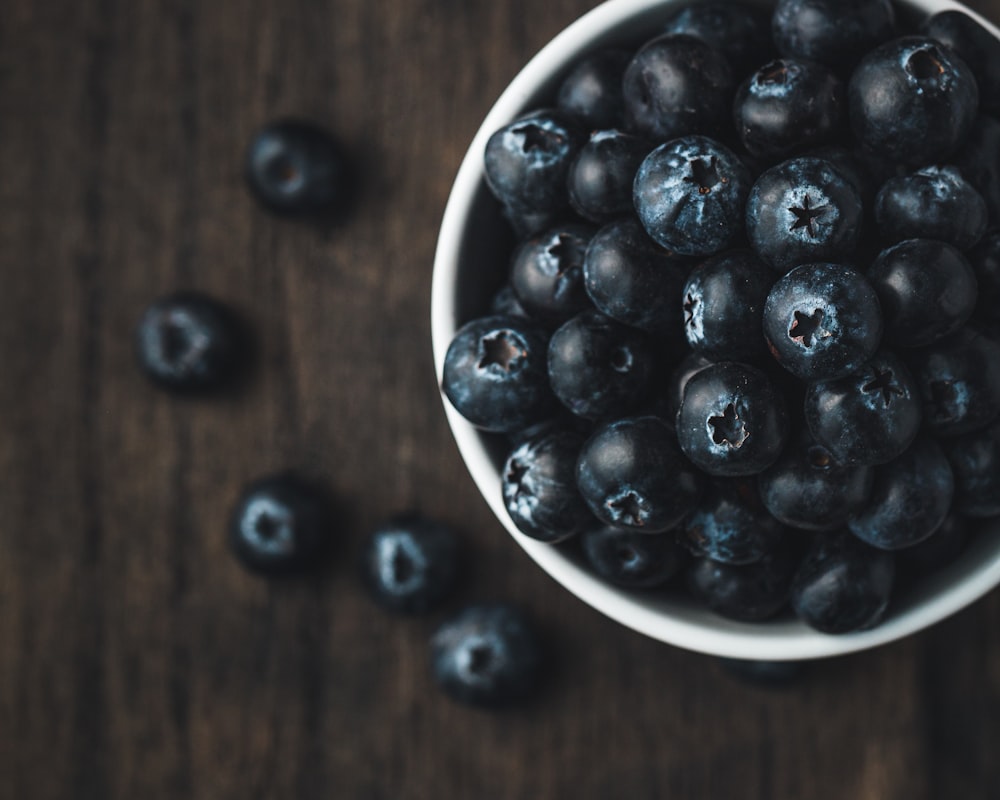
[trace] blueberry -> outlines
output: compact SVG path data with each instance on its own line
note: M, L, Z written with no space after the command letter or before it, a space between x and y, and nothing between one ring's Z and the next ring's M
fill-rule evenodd
M772 289L765 304L763 329L772 355L786 369L805 381L827 380L848 375L860 368L876 351L882 338L882 319L877 295L864 276L849 267L824 262L799 266L779 280Z
M495 293L490 302L489 311L491 316L498 316L502 315L506 316L529 317L530 315L521 303L510 283L506 283Z
M831 141L839 135L846 119L846 101L843 83L830 71L819 63L787 58L768 62L745 80L737 92L733 112L736 129L744 146L752 155L767 159L786 157L793 152Z
M925 423L934 434L953 435L971 432L985 427L1000 414L1000 344L967 328L963 328L955 334L928 347L913 351L909 356L909 361L923 401Z
M604 223L632 213L633 209L632 190L635 175L640 165L653 147L644 139L616 130L598 130L592 134L573 162L568 175L569 201L574 210L584 218L597 223Z
M985 518L1000 516L1000 422L995 422L984 430L968 433L942 442L953 470L955 481L955 510L968 517Z
M454 408L472 424L485 430L504 433L515 432L545 419L554 410L556 402L548 383L547 363L548 333L537 323L525 318L506 316L495 316L473 320L459 329L448 348L444 364L442 389Z
M320 488L291 473L282 473L255 480L244 489L231 515L229 527L229 544L235 555L248 568L261 574L272 575L302 572L317 566L324 551L328 549L332 525L331 512L327 498Z
M537 632L526 616L516 608L502 604L469 606L442 624L434 634L430 642L432 671L434 679L449 697L464 704L487 708L500 708L525 700L537 690L542 676L543 656Z
M684 562L684 553L670 533L660 534L637 533L610 526L593 528L582 535L581 542L584 554L591 568L602 578L618 586L629 589L651 589L665 584L679 571Z
M920 165L944 161L958 149L968 135L976 118L979 96L974 76L965 63L945 47L927 37L907 36L886 43L866 55L851 77L848 93L850 121L856 138L873 153L889 160L907 164Z
M582 435L571 431L555 430L525 441L511 452L503 469L502 490L505 506L517 529L531 538L552 543L565 540L596 525L576 486L576 464L584 439Z
M902 361L888 351L880 351L862 368L847 376L810 385L807 391L804 406L805 419L812 435L838 463L845 465L870 465L886 463L903 453L914 440L919 430L922 418L921 401L916 382Z
M695 373L687 382L677 420L678 441L685 455L704 472L717 476L745 476L759 473L775 462L782 450L787 436L788 416L783 398L763 372L751 366L733 362L722 362Z
M692 271L683 290L684 329L688 344L696 352L715 360L742 360L764 355L766 351L763 333L763 316L764 306L775 278L772 271L749 250L737 250L714 256Z
M594 53L578 61L560 85L557 95L558 108L579 118L592 130L621 127L624 122L624 100L622 90L622 83L625 70L632 57L632 53L624 49L609 48Z
M748 564L759 560L777 547L785 532L783 526L762 506L754 481L746 479L716 479L709 483L695 511L685 519L683 530L683 542L694 555L729 564Z
M145 310L136 328L136 348L140 368L157 386L178 393L207 393L226 387L236 378L248 353L247 339L237 318L222 304L203 294L184 290L159 299Z
M702 2L681 9L670 16L663 29L664 33L686 35L700 39L724 54L733 68L734 75L743 75L770 59L772 52L770 38L769 19L764 11L734 2Z
M761 258L779 272L784 273L796 266L817 261L835 261L853 256L861 237L863 210L861 198L852 182L843 176L830 162L811 157L800 157L779 164L765 171L751 188L746 207L746 230L753 248Z
M628 325L662 337L668 341L678 338L682 324L680 301L688 265L686 259L664 250L651 240L637 220L628 218L611 223L600 229L591 241L585 256L583 267L586 291L596 307L611 318Z
M974 123L964 145L956 155L953 160L964 176L982 195L987 205L991 225L1000 224L1000 121L981 113Z
M695 133L713 135L724 130L730 111L734 86L731 68L723 53L701 40L692 36L666 34L649 41L640 48L627 67L623 79L626 120L627 126L641 136L660 142Z
M789 444L778 461L758 476L758 485L761 499L768 512L781 522L795 528L811 530L830 530L844 526L850 516L863 508L871 492L874 476L873 468L862 466L848 466L837 462L832 454L804 431Z
M634 186L634 204L640 220L651 237L662 246L681 255L704 256L719 252L731 244L743 231L742 211L750 188L751 178L749 170L735 154L723 145L703 136L687 136L663 144L647 156L636 174Z
M485 152L485 174L487 183L495 197L505 206L508 218L521 220L520 228L529 228L550 221L550 216L568 209L567 177L571 163L587 138L577 119L563 111L552 109L540 109L526 114L495 132L488 140Z
M971 69L976 79L980 94L980 101L984 110L993 112L1000 111L1000 43L993 35L970 16L960 11L951 10L938 13L928 18L921 27L921 33L939 42L954 51Z
M550 384L555 394L564 405L576 415L590 419L601 419L626 415L643 400L654 365L654 354L650 343L643 333L615 321L597 311L587 311L568 321L553 334L549 344L548 369Z
M939 528L950 509L954 495L954 479L952 470L940 446L933 439L919 439L901 456L877 470L873 490L866 509L851 517L848 526L853 534L870 545L885 550L896 550L917 544L927 538Z
M887 244L893 244L909 239L919 238L941 240L961 250L968 250L981 239L987 228L988 213L985 201L976 189L964 179L957 168L931 166L913 173L891 179L882 186L876 198L875 213L882 241Z
M638 532L658 533L674 527L694 508L700 493L699 475L685 461L677 447L673 432L661 419L651 416L627 418L599 426L583 446L577 465L577 483L581 494L593 513L606 524Z
M591 306L584 287L583 261L593 230L587 226L576 224L566 224L538 234L523 242L513 254L510 275L510 283L520 303L530 315L548 323L559 324Z
M796 615L810 626L824 633L840 634L873 628L882 620L888 607L895 578L895 564L893 555L870 547L844 532L819 535L796 573L791 592L791 602Z
M972 315L977 301L977 281L972 267L956 248L943 242L926 239L909 239L882 252L868 271L868 278L878 296L883 315L886 342L906 348L926 346L958 330Z
M966 255L976 275L978 290L977 306L976 307L972 325L995 340L1000 340L1000 231L993 231L986 235L979 245Z
M938 529L930 537L917 544L898 552L899 566L926 573L939 570L943 567L956 561L964 550L969 538L969 522L958 514L950 513Z
M772 30L775 42L782 55L816 61L838 70L849 71L864 54L893 35L895 22L894 10L890 0L779 0L772 18Z
M362 548L361 561L362 579L374 599L381 605L391 611L416 614L428 612L439 605L452 591L458 578L459 562L459 540L451 527L439 521L412 513L395 517L378 526L367 538Z
M348 157L339 141L327 131L311 123L292 119L285 119L268 124L255 133L246 156L245 175L249 188L262 207L276 214L292 216L302 216L343 211L353 193L353 178Z
M756 562L746 565L725 564L706 558L697 560L687 574L688 589L696 600L721 616L744 622L760 622L775 616L787 605L792 576L797 562L790 552L779 548Z

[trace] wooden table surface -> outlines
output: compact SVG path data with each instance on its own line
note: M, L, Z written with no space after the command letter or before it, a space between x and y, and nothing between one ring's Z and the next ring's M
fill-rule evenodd
M596 0L325 0L6 0L0 25L0 576L0 799L210 798L661 798L950 800L1000 797L1000 596L996 593L932 630L876 651L815 665L796 686L777 692L741 685L711 659L650 641L609 621L558 587L513 544L477 494L447 429L434 378L429 340L429 290L437 226L461 156L488 108L525 59ZM364 533L391 512L416 506L459 526L475 556L472 576L458 600L509 599L533 611L558 657L556 678L538 703L493 715L456 706L438 694L428 675L426 640L441 617L396 620L375 609L360 588L352 562ZM211 402L178 401L152 389L134 369L132 329L146 302L179 287L201 288L233 304L257 330L262 358L252 383L236 396ZM312 118L340 133L358 157L363 177L362 197L349 224L327 230L273 220L254 207L241 181L241 153L257 125L285 113ZM340 500L337 557L322 575L274 584L248 575L230 557L223 538L227 513L246 480L288 466L322 478ZM981 0L973 6L1000 19L1000 1Z

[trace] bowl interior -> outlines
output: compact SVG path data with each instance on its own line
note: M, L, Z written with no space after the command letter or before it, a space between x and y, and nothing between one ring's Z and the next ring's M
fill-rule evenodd
M959 560L896 596L885 620L873 630L840 636L824 636L788 615L766 623L748 624L726 620L699 606L679 592L635 593L616 588L593 575L572 549L543 544L519 533L502 504L500 471L508 449L504 438L478 432L442 398L452 431L471 475L492 510L517 543L560 584L593 607L622 624L657 639L692 650L732 658L786 660L826 657L861 650L898 639L932 624L968 605L1000 583L1000 523L991 523L975 536ZM484 313L490 298L505 280L513 238L484 182L482 158L488 136L524 111L544 104L573 63L588 51L611 45L636 45L648 37L684 0L609 0L572 24L541 50L515 78L490 111L465 156L446 206L435 259L431 310L434 355L439 385L447 347L460 324ZM946 0L912 0L897 5L918 18L943 10L959 9L974 16L999 38L998 28L960 4Z

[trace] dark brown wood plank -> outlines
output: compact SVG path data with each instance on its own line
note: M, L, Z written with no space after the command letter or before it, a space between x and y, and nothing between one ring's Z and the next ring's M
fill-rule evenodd
M514 546L477 494L450 439L435 384L429 342L429 288L437 226L459 161L485 112L522 63L593 0L500 3L393 0L323 1L9 0L0 29L0 352L5 367L0 394L0 798L468 798L879 798L994 798L1000 795L1000 769L992 756L1000 731L999 600L995 594L933 630L880 650L815 666L801 684L780 693L745 687L709 659L649 641L600 617L549 580ZM376 610L359 587L352 563L364 532L392 512L416 506L459 525L472 550L472 571L460 599L510 599L534 611L559 665L545 697L527 708L492 716L455 706L436 693L427 670L425 641L440 617L398 621ZM251 323L261 342L258 370L243 393L209 402L178 402L151 389L133 368L132 328L147 301L178 287L198 287L232 303ZM241 150L258 124L285 113L316 119L337 131L359 156L365 180L357 212L347 225L326 230L273 220L256 209L241 184ZM317 476L336 493L343 517L336 557L326 573L273 585L242 572L225 549L227 512L245 480L287 466ZM1000 3L984 0L973 5L1000 20Z

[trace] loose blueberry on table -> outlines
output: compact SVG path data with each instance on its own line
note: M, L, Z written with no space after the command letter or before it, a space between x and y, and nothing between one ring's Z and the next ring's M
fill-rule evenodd
M340 143L330 132L310 122L292 119L284 119L269 124L257 131L252 140L246 156L245 173L247 184L262 207L276 214L287 216L307 216L342 212L350 201L353 189L349 157Z
M236 378L246 359L248 344L240 322L227 307L208 296L198 292L184 291L158 299L145 310L136 329L136 346L140 368L158 386L175 393L204 394L223 388Z
M232 512L229 528L229 543L237 558L250 570L266 575L297 573L318 567L322 562L321 557L331 544L333 521L328 498L319 486L292 473L281 473L256 480L245 488Z
M396 516L377 527L367 538L362 549L361 562L362 578L373 598L387 610L410 614L426 613L439 605L453 590L459 574L459 540L452 528L442 522L414 513Z
M588 53L565 72L556 94L493 134L485 152L485 180L519 243L492 315L463 321L445 360L443 391L462 416L484 431L512 434L503 475L504 496L513 523L528 536L555 544L576 535L580 562L621 591L687 592L698 603L729 619L756 623L790 611L821 633L842 634L877 626L898 596L933 570L928 562L957 559L983 520L1000 518L1000 125L1000 43L971 17L953 10L923 20L918 35L888 0L778 0L768 23L759 10L733 2L703 2L676 10L646 39ZM573 304L562 302L562 285L573 285ZM907 579L895 581L897 559Z
M542 677L543 655L538 635L529 619L517 608L506 604L469 606L442 624L431 638L431 665L433 677L445 693L457 701L473 706L496 708L524 701L536 690Z

